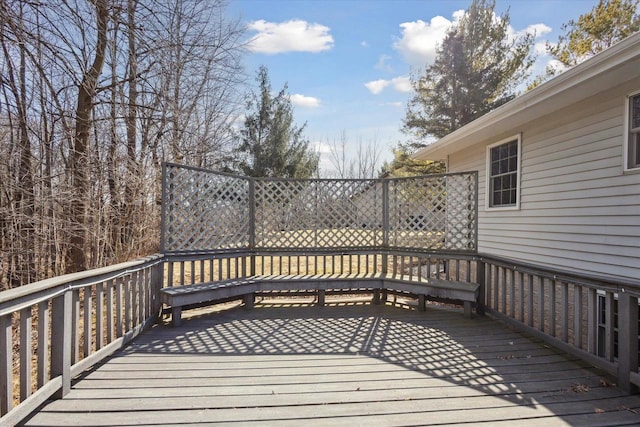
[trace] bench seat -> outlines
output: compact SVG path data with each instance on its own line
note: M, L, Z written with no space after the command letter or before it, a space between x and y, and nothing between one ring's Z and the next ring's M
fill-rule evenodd
M181 321L182 307L242 297L247 307L252 307L255 294L263 292L290 291L317 292L319 305L324 305L325 292L339 290L343 291L358 290L402 292L417 295L419 300L419 309L424 310L425 299L430 298L463 301L465 317L471 318L472 304L477 303L480 285L474 283L428 278L419 278L415 276L391 274L371 274L367 275L259 275L243 278L164 288L160 292L162 303L171 307L173 325L178 326Z

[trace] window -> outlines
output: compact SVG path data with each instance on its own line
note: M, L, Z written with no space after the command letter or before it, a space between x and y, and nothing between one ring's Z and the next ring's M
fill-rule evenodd
M628 125L628 131L626 134L626 169L631 169L640 168L640 94L636 94L628 97L628 115L627 119Z
M488 147L487 158L487 187L488 191L487 198L487 208L519 208L519 179L520 137L517 136L490 146Z

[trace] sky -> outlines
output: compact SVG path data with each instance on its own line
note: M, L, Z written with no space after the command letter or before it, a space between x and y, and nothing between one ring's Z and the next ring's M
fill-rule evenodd
M357 159L358 150L373 146L380 154L380 162L393 159L392 147L410 138L400 131L408 100L412 97L411 78L423 74L425 67L433 63L436 47L443 39L447 29L461 16L472 0L230 0L228 9L230 17L241 19L246 28L247 55L244 60L245 68L252 81L260 65L267 66L273 90L278 91L287 84L294 110L294 119L298 125L306 124L305 135L320 154L320 169L325 177L336 173L330 158L331 147L340 153L344 145L347 159ZM508 11L511 21L511 33L535 32L535 50L537 58L532 75L541 74L551 59L545 52L545 42L555 43L562 32L561 25L591 10L598 0L496 0L496 12L500 15Z

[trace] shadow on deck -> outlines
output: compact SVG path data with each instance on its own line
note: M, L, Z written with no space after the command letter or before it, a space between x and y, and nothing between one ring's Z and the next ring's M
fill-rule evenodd
M454 425L458 424L525 425L640 425L640 396L630 396L610 384L611 380L578 361L528 338L487 317L464 318L459 311L428 305L426 313L391 305L379 306L355 302L336 303L321 307L298 303L276 301L259 303L251 312L237 307L191 316L178 328L158 325L74 383L72 390L63 400L50 402L27 421L26 425L174 425L178 424L237 425Z

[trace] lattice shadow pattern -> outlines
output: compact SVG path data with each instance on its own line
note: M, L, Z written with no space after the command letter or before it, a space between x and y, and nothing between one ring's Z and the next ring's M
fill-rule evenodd
M245 249L349 249L394 248L476 251L477 196L475 173L436 175L403 179L355 180L319 179L298 180L247 178L165 163L163 177L163 252L168 253Z

